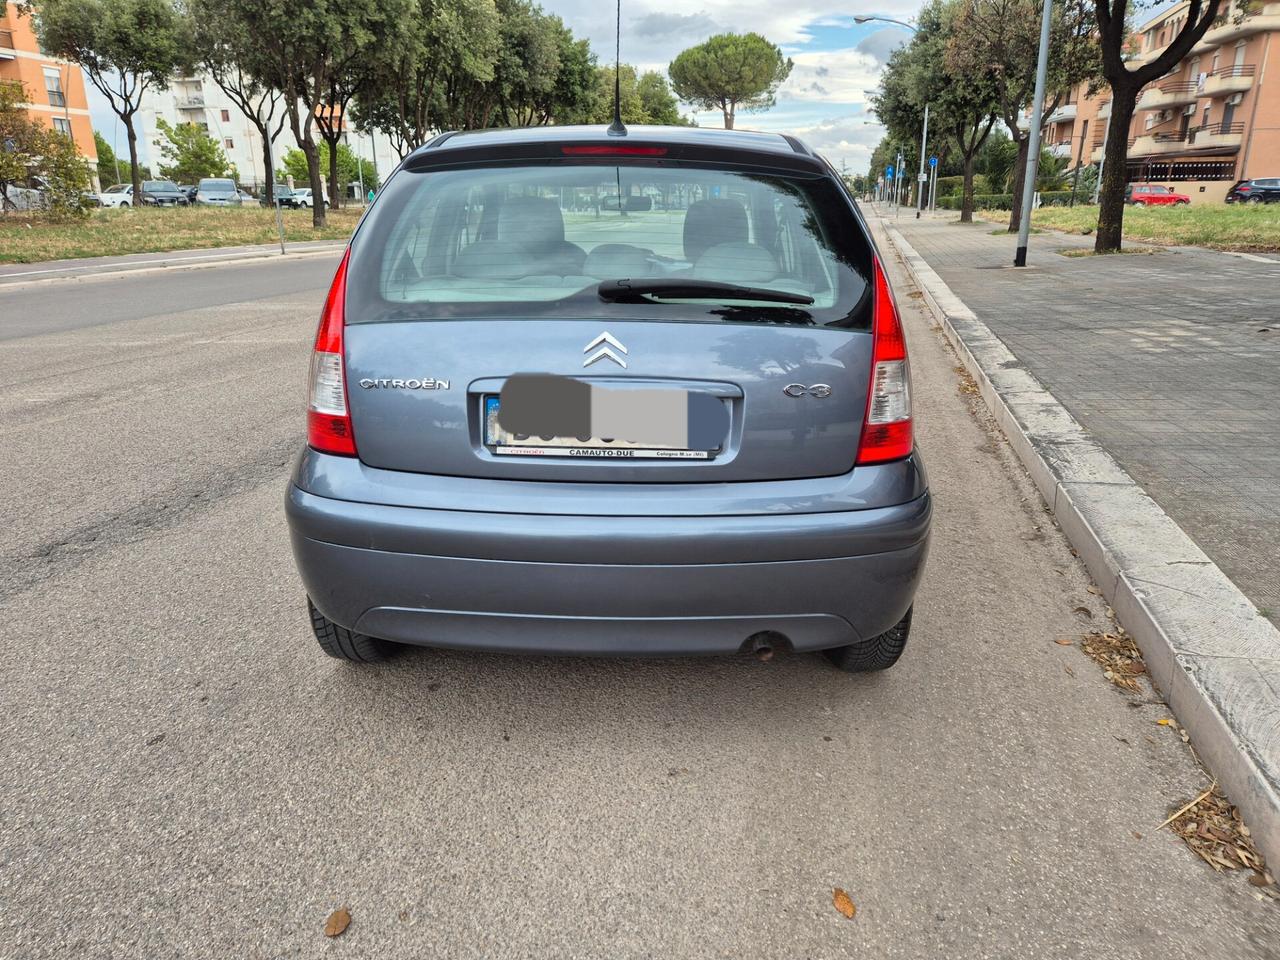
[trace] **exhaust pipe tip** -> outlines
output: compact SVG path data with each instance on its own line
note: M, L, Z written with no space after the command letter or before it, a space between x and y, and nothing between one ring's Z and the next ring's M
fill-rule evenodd
M776 654L790 650L791 646L790 642L785 636L773 631L763 631L749 637L743 644L742 652L751 656L761 662L770 662Z

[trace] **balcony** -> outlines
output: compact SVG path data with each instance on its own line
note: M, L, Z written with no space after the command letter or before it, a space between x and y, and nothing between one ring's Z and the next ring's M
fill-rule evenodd
M205 100L203 96L189 96L176 99L176 105L178 109L185 110L203 110L205 106Z
M15 59L14 53L10 52L15 50L12 30L0 28L0 59L12 60Z
M1231 17L1225 17L1224 22L1210 29L1192 49L1192 54L1201 54L1227 43L1231 43L1264 31L1280 30L1280 2L1272 2L1264 5L1254 14L1245 18L1236 24Z
M1152 134L1149 133L1136 138L1129 152L1130 157L1154 156L1185 152L1188 148L1189 139L1191 135L1190 131L1169 131Z
M1094 163L1101 163L1104 156L1104 151L1105 137L1100 135L1092 140L1092 150L1090 156L1090 161ZM1138 138L1129 138L1127 145L1127 153L1132 154L1133 150Z
M1209 149L1213 148L1228 150L1237 149L1241 146L1244 127L1244 122L1231 122L1214 124L1196 128L1190 131L1189 142L1197 150Z
M1049 123L1072 121L1076 120L1078 109L1078 104L1074 102L1061 105L1048 116L1047 121Z
M1166 80L1148 86L1143 90L1137 102L1137 110L1158 110L1195 103L1201 95L1196 81Z
M1105 120L1109 118L1111 110L1111 100L1109 99L1103 101L1098 110L1096 116L1099 121Z
M1247 64L1220 68L1207 74L1203 84L1202 95L1208 97L1222 97L1248 91L1254 83L1255 65Z

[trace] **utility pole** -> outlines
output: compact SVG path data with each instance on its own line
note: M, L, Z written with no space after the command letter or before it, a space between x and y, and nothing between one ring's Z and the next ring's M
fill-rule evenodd
M929 116L929 106L926 102L924 110L924 115L920 154L919 170L917 180L917 202L916 219L920 218L924 205L925 186L927 179L925 172L925 158Z
M1047 74L1047 61L1051 27L1051 0L1044 0L1038 61L1029 139L1029 148L1025 172L1022 199L1022 213L1019 228L1018 245L1015 255L1014 266L1025 267L1030 228L1031 210L1040 153L1040 139Z

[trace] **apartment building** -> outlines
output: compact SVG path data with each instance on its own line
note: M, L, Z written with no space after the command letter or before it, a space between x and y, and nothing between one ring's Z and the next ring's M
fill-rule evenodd
M41 51L29 17L19 15L18 4L6 0L0 8L0 83L16 83L23 87L29 113L46 126L58 130L71 138L80 154L88 160L95 191L99 188L97 172L97 155L86 95L85 82L79 66L45 54Z
M200 73L174 76L165 90L149 89L143 95L138 116L139 136L146 144L147 155L154 170L161 158L160 147L164 139L157 122L161 117L173 126L194 122L219 142L230 163L234 165L240 184L256 191L267 181L262 134L208 74ZM385 136L360 134L353 129L346 132L347 146L358 156L373 163L383 178L400 162ZM296 144L287 119L281 132L273 137L272 150L274 166L279 170L282 156ZM277 123L284 105L278 105L275 116ZM318 129L314 134L318 142L320 137Z
M1280 2L1231 0L1202 39L1174 69L1142 90L1129 132L1127 177L1131 182L1165 183L1204 201L1221 202L1236 179L1280 176ZM1071 165L1101 162L1110 112L1110 92L1104 85L1101 92L1091 97L1082 85L1047 119L1046 143L1071 158ZM1184 1L1146 22L1135 35L1130 63L1149 62L1161 53L1185 23L1189 5Z

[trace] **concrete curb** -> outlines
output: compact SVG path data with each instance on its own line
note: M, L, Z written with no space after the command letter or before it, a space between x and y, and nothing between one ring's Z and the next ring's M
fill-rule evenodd
M1280 863L1280 633L1190 538L1090 435L1004 344L950 289L894 227L885 230L985 401L1067 536L1121 621L1142 650L1152 678L1191 739L1199 756L1246 818L1258 848L1273 866Z
M285 261L330 255L344 248L348 240L308 242L282 255L277 245L229 253L208 247L204 252L186 251L175 251L175 256L133 262L118 262L96 265L87 263L64 267L42 268L37 264L32 264L32 270L0 275L0 291L38 285L43 285L159 272L201 269L258 260L276 260Z

